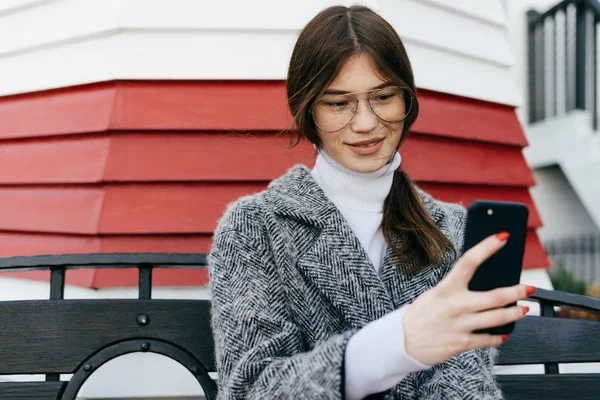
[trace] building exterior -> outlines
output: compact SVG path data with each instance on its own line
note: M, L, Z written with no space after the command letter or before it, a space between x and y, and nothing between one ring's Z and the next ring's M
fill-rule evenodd
M301 27L321 9L335 2L320 0L287 1L107 0L8 0L0 5L0 59L0 255L112 252L208 252L214 228L226 205L241 195L256 192L297 162L312 166L314 151L307 143L289 151L285 132L292 128L283 84L293 43ZM523 101L511 74L515 61L506 35L508 22L502 0L374 0L361 2L374 8L393 24L403 39L413 63L422 112L401 152L408 173L427 191L444 200L468 204L476 198L521 201L531 208L522 282L550 288L545 270L550 264L535 230L543 225L528 190L536 181L521 151L528 143L515 110ZM120 379L137 356L118 361L92 378L81 396L88 398L133 398L174 395L192 398L198 394L189 377L163 373L160 359L145 363L142 386ZM67 273L66 297L109 297L134 296L135 274L104 270ZM157 297L208 298L205 271L156 271ZM29 273L0 277L1 299L46 298L45 275Z
M544 0L530 1L508 0L507 4L509 23L509 40L515 54L520 54L513 70L520 91L526 100L518 111L530 144L524 153L533 171L537 183L531 192L544 223L538 233L544 242L555 265L564 264L576 278L600 285L600 169L600 135L598 131L598 21L600 17L600 3L596 0L573 1Z

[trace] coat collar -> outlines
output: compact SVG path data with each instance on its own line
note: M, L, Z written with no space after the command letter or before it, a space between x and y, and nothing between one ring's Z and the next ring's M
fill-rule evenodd
M281 216L288 217L322 228L326 226L332 214L338 212L337 208L326 196L312 176L309 169L303 165L296 165L288 171L288 173L270 184L268 193L276 214ZM436 224L444 218L445 214L442 206L432 196L417 188L418 193L426 209Z
M403 297L389 291L392 287L389 282L400 279L397 268L389 268L394 264L392 251L388 249L382 270L382 276L378 276L363 248L337 208L325 195L312 176L309 169L302 165L294 166L285 176L272 182L266 194L268 203L273 207L273 212L280 217L290 218L310 227L317 227L320 232L312 243L302 251L295 263L305 276L313 282L350 325L357 328L386 314L406 301ZM438 202L426 193L419 191L423 203L438 226L443 225L444 213Z

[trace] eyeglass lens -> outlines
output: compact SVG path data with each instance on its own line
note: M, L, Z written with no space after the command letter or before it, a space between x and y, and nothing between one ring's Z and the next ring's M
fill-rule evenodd
M329 94L317 100L313 111L314 121L319 128L325 131L335 131L344 128L352 119L358 108L359 100L354 94ZM405 91L399 87L393 86L376 90L370 93L366 98L373 113L383 121L392 123L404 120L410 108L405 95Z

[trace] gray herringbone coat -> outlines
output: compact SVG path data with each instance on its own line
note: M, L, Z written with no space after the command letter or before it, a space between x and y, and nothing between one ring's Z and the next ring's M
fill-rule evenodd
M450 267L449 263L436 268L429 268L415 276L407 276L389 247L378 277L365 251L334 204L330 202L304 166L296 166L261 193L241 199L228 208L217 229L209 259L213 309L212 313L219 381L219 399L343 399L343 366L345 346L351 335L366 324L408 303L440 281ZM465 353L425 371L411 374L385 396L389 399L498 399L503 398L491 371L495 350L477 350ZM441 231L460 249L466 212L462 207L437 201L421 192L424 204Z

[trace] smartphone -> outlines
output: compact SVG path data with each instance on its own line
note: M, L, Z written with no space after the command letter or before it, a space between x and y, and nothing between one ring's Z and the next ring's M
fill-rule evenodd
M468 288L473 291L487 291L497 288L511 286L519 284L522 267L527 231L528 209L523 203L477 200L468 207L464 245L463 250L468 250L489 236L504 231L510 233L510 237L504 247L480 265L469 283ZM514 330L515 322L508 324L475 331L475 333L508 334ZM513 303L505 307L517 305Z

